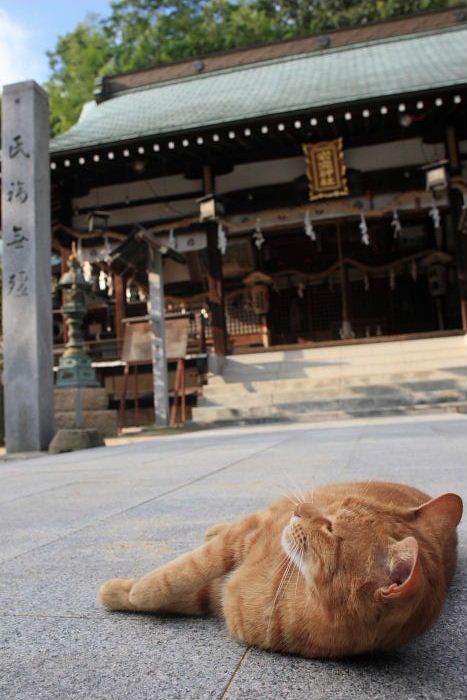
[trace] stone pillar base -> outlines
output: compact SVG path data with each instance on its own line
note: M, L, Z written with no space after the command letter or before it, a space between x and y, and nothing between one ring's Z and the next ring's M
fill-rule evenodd
M55 454L83 449L105 446L105 443L100 433L94 429L60 429L55 435L49 446L49 453Z

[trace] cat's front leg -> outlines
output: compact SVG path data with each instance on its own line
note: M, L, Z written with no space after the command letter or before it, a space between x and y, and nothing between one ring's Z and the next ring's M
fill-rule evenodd
M115 578L105 582L101 587L99 591L99 598L102 604L111 610L130 611L130 610L135 611L137 608L129 601L129 594L132 587L136 583L137 579L131 579Z

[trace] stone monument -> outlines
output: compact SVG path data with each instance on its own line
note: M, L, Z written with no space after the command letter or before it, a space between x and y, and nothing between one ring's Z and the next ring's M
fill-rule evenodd
M51 283L51 242L48 96L46 92L32 80L5 86L3 90L2 109L2 220L3 242L3 323L4 357L5 437L7 452L37 451L47 449L54 432L53 361Z

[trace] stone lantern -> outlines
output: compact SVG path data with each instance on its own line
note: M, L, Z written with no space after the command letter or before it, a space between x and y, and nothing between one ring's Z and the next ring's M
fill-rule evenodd
M68 260L69 271L63 274L57 286L64 294L64 301L62 311L68 329L68 340L64 353L60 359L56 384L56 389L74 389L75 399L75 419L73 428L63 428L58 430L49 446L49 452L57 453L102 446L106 445L101 435L95 428L82 428L81 389L87 387L100 387L95 374L90 357L84 350L83 345L82 323L87 311L85 292L91 287L85 280L74 248Z
M68 260L69 270L62 275L58 284L58 288L64 291L64 300L62 311L68 330L68 340L64 353L60 359L56 384L57 388L67 388L96 387L100 386L97 380L90 357L84 350L84 343L82 331L82 324L87 311L85 292L89 290L91 285L85 281L81 267L74 250Z

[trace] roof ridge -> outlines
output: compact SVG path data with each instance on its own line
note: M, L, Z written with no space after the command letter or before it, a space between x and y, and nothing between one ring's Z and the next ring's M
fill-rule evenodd
M206 79L214 76L231 74L257 68L263 66L290 62L303 59L305 57L316 57L356 50L366 47L404 41L436 35L448 34L467 30L467 24L444 27L441 31L438 27L422 32L414 32L410 34L396 35L326 49L305 51L299 53L275 57L243 64L225 67L199 74L180 77L134 87L119 91L100 104L108 103L122 96L152 90L161 87Z

